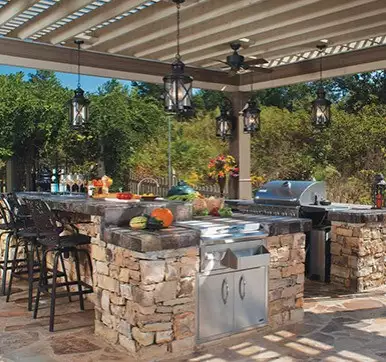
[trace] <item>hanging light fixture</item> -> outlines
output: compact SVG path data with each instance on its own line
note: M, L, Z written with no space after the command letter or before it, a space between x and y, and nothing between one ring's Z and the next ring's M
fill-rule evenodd
M251 134L256 132L260 130L260 126L261 122L260 115L261 111L258 107L257 103L253 98L253 87L254 79L252 74L251 95L251 96L249 100L242 111L243 116L244 132L244 133L248 133Z
M224 141L231 138L234 127L235 122L235 118L233 114L233 110L231 101L225 97L223 103L220 108L220 116L216 118L216 136L220 138Z
M194 114L192 98L192 86L193 78L190 76L184 73L185 65L181 60L180 49L180 6L186 0L171 0L176 4L177 12L177 52L175 60L172 64L172 73L163 77L164 85L164 93L165 111L176 114L182 117L190 117Z
M84 91L81 87L80 82L80 54L81 46L84 42L81 40L75 40L74 42L78 47L77 55L78 57L78 82L76 90L74 92L74 97L70 100L69 105L69 115L71 127L75 129L78 129L82 127L87 123L89 115L89 106L90 102L84 95Z
M325 98L326 94L323 85L322 71L322 67L323 53L327 46L326 44L321 44L317 46L320 53L320 85L317 91L318 98L312 102L312 121L315 127L323 128L329 125L331 121L331 102Z

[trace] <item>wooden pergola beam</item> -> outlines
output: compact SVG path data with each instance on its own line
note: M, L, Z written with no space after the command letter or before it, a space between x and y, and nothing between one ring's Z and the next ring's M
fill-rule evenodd
M255 90L262 89L315 80L319 79L320 63L319 59L310 60L277 67L271 74L255 73L251 73L240 75L240 85L239 90L246 92L250 91L252 83ZM383 45L329 56L323 59L323 72L324 78L377 70L386 68L386 45Z
M19 40L4 38L0 38L0 63L14 65L47 69L66 72L76 72L77 56L77 50L73 48L43 44L39 43L26 42ZM157 83L162 83L162 77L171 72L171 67L170 63L120 56L90 51L82 51L81 58L82 73L123 79L136 80L140 80ZM202 68L186 67L186 72L194 77L196 87L212 89L221 89L225 87L229 90L236 91L239 83L239 77L230 77L224 72L211 70Z

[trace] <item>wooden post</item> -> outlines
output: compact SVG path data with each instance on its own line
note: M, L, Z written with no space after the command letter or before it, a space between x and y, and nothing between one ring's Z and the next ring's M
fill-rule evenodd
M251 174L250 176L251 168L251 144L250 135L243 132L243 118L240 113L250 96L249 92L234 92L229 95L232 102L235 117L237 119L234 131L234 135L230 144L230 152L232 156L234 156L239 167L239 176L238 180L232 180L229 192L231 198L237 199L250 200L252 197Z

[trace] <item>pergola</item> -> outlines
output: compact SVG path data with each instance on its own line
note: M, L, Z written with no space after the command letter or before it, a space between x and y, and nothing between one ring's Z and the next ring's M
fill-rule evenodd
M316 46L323 38L329 40L323 63L324 78L386 68L386 0L186 0L181 9L181 53L186 66L186 72L194 77L194 87L229 92L235 112L241 110L251 90L263 89L319 79L319 61ZM82 73L92 75L157 83L161 83L164 75L170 72L170 65L175 55L176 35L175 4L168 0L0 0L0 64L4 64L65 72L76 73L77 55L73 39L81 39L85 42L81 59ZM249 198L251 194L250 177L250 136L243 133L240 121L231 144L231 151L236 157L240 165L239 198ZM264 57L269 62L262 67L273 69L272 73L248 72L230 77L217 59L224 60L231 52L229 42L239 41L242 45L241 53L248 60Z

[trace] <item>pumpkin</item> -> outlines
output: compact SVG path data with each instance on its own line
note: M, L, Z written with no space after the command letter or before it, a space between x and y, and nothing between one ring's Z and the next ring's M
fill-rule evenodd
M155 208L151 213L151 217L152 217L163 222L163 227L167 228L168 227L172 224L174 218L172 213L170 209L164 208Z

